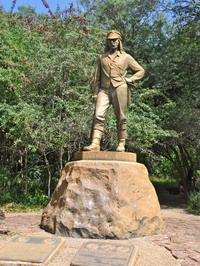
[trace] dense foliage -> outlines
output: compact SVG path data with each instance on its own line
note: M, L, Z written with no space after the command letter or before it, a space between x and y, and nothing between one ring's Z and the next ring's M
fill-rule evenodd
M91 67L94 63L102 42L103 35L101 31L90 26L85 17L83 22L74 16L69 15L70 21L59 19L49 19L38 22L37 18L33 19L1 12L1 60L0 64L1 70L0 76L1 88L0 110L1 136L1 167L2 177L0 181L3 196L6 200L13 195L13 191L16 191L16 196L21 195L23 198L23 193L29 194L40 189L45 191L48 187L48 195L50 195L52 181L59 176L65 162L70 160L73 152L79 150L90 134L91 116L94 107L89 99L90 93L90 86L94 72ZM84 26L88 23L87 28Z
M189 195L188 206L187 210L192 213L200 215L200 192L194 192Z
M0 109L0 203L25 201L32 203L44 204L46 199L53 190L64 164L73 159L73 153L81 149L83 145L89 143L94 105L90 98L96 57L103 50L105 38L108 29L117 29L123 33L125 50L130 53L146 69L146 76L132 91L132 101L128 114L128 126L129 136L127 148L130 152L137 151L140 162L145 163L152 175L170 177L182 181L187 192L187 181L189 172L198 177L200 144L199 137L200 131L199 64L199 5L197 1L176 1L172 4L165 5L160 1L149 1L131 0L127 1L99 0L94 1L96 6L91 5L90 1L80 1L81 7L88 7L86 12L75 9L72 4L67 10L61 11L59 5L54 14L45 0L43 2L49 10L49 15L37 14L34 8L21 6L17 12L13 13L13 6L10 13L0 11L0 83L1 88ZM110 109L102 144L103 149L113 149L116 142L115 117Z

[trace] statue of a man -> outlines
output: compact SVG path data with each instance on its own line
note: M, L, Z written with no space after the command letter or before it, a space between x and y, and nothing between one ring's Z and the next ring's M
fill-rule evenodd
M117 152L125 152L125 144L127 136L126 127L126 119L125 112L127 107L128 101L128 85L134 83L142 78L144 74L144 69L137 63L133 57L123 51L122 41L121 43L122 38L120 33L116 31L111 31L107 34L106 45L106 49L105 53L99 56L96 69L93 92L94 93L92 97L95 99L96 103L92 135L92 142L89 146L85 146L83 149L85 151L100 151L100 143L104 126L105 115L108 108L112 103L117 120L118 143ZM126 76L128 68L134 73L132 77L128 78Z

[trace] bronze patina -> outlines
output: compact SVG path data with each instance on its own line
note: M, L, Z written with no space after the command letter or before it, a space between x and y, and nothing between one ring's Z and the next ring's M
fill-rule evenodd
M128 54L124 52L122 44L122 38L120 33L116 31L111 31L107 34L106 43L106 49L104 54L102 54L98 57L95 75L93 91L93 98L96 102L92 135L92 143L88 146L86 146L82 149L85 151L100 151L100 143L103 131L104 125L105 116L106 112L110 105L112 105L117 119L118 145L116 152L125 152L125 144L127 136L126 125L126 117L125 113L127 108L128 102L128 85L134 85L136 81L140 80L143 76L145 71L136 61L133 57ZM128 68L133 72L133 75L129 78L126 77Z

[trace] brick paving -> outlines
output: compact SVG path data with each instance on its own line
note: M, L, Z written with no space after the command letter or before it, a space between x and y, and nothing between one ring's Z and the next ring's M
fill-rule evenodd
M170 251L174 258L178 259L182 266L190 266L188 265L195 266L200 265L200 216L190 215L189 214L190 220L186 220L173 217L163 217L164 222L166 227L165 233L161 235L149 236L145 237L147 240L165 248ZM175 209L172 211L177 212L177 217L181 209ZM187 217L188 213L185 213L186 218Z
M192 215L185 212L183 208L167 208L163 207L161 211L166 228L165 232L162 234L143 237L147 242L152 243L164 248L170 252L175 259L183 266L195 266L200 265L200 216ZM30 213L6 213L6 219L0 221L0 246L9 238L15 235L44 235L49 236L49 233L45 232L41 229L39 227L41 216L41 212L32 212ZM83 243L82 239L77 239L77 243L78 247Z
M173 256L175 258L179 261L182 266L195 266L200 265L200 216L187 213L185 210L186 204L186 200L183 195L163 195L162 199L160 199L161 207L161 212L165 225L166 229L164 234L144 237L145 239L169 250Z

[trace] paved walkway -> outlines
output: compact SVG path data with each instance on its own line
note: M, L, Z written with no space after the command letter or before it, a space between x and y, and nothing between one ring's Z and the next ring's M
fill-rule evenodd
M171 209L162 209L162 214L163 218L166 228L165 233L161 235L149 236L145 237L147 240L165 248L170 251L174 258L178 259L178 260L182 266L195 266L200 265L200 216L191 215L186 213L183 209L177 208L173 208Z
M144 265L170 265L195 266L200 265L200 216L192 215L185 212L183 208L176 208L173 206L168 206L162 205L162 210L161 210L166 229L164 234L142 237L144 238L138 238L139 242L143 241L143 245L148 245L148 243L152 245L151 247L163 247L166 253L170 255L170 252L176 260L170 264L170 260L166 259L169 263L167 264L162 262L153 264L149 263ZM17 235L38 235L42 236L49 235L49 233L42 231L39 227L41 216L41 212L34 212L30 213L6 213L6 220L0 220L0 247L8 239L12 236ZM67 245L71 248L69 249L66 262L66 253L62 253L56 262L56 258L50 266L58 265L62 265L60 261L65 262L64 265L69 265L75 253L86 240L82 239L67 239ZM163 248L159 250L163 252ZM134 245L134 240L132 241Z

